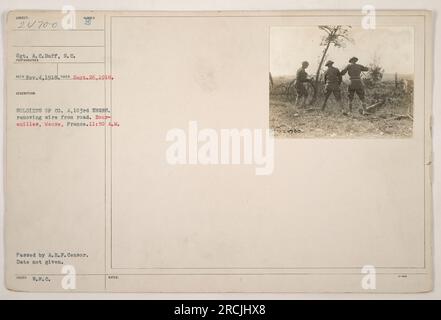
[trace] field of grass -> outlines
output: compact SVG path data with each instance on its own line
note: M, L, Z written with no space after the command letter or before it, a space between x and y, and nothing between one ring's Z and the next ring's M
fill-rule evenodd
M274 130L276 137L304 138L323 137L343 137L347 138L358 137L374 138L379 137L412 137L413 121L412 113L413 95L413 85L405 87L400 83L397 87L394 81L384 81L365 87L367 106L384 99L384 105L373 114L365 115L360 114L361 103L356 95L354 102L352 115L343 115L339 106L332 95L329 99L325 111L320 110L323 103L323 88L319 85L317 101L303 109L295 105L295 94L287 92L289 78L276 78L270 91L270 103L269 122L270 128ZM341 89L344 107L348 111L347 84L343 82Z

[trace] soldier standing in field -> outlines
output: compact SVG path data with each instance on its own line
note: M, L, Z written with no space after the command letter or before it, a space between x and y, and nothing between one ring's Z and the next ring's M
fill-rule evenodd
M325 110L327 102L331 94L333 94L336 100L339 104L341 110L343 111L343 108L341 96L340 86L342 82L342 76L338 68L333 66L334 62L330 60L324 65L328 68L324 74L325 86L325 99L322 107L322 111Z
M307 61L303 61L302 64L301 68L298 69L296 75L295 87L297 92L297 105L301 105L301 107L305 107L308 96L308 92L304 84L311 81L308 77L306 70L308 68L309 64ZM300 104L300 101L303 97L303 102L304 103Z
M350 84L348 88L349 94L349 111L352 112L352 106L355 93L356 93L362 103L362 110L363 114L368 114L365 103L365 93L363 84L361 78L361 72L368 71L369 69L363 65L357 64L358 58L353 56L349 61L349 65L346 66L341 72L342 76L348 73L350 78Z

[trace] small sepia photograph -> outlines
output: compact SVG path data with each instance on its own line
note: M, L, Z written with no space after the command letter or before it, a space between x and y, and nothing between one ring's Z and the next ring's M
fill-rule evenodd
M361 27L337 25L324 25L303 27L272 27L270 31L269 116L269 125L277 138L339 138L351 138L412 137L413 128L414 62L414 27L379 27L367 30Z

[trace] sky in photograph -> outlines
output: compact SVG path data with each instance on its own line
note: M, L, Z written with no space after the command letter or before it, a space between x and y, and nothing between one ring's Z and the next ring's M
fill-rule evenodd
M346 42L346 48L338 48L331 45L329 49L327 58L335 62L334 66L343 69L348 63L350 57L357 56L360 64L369 65L376 56L386 73L414 74L414 35L412 27L383 27L372 30L365 30L360 27L352 27L350 33L354 41L353 43ZM310 75L315 74L324 47L320 45L321 39L325 32L316 27L272 27L270 33L270 70L273 76L290 76L295 75L296 71L304 60L309 61L310 65L307 71Z

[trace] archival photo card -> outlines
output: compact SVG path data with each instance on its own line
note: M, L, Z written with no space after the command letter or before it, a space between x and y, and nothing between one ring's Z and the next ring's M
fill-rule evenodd
M6 145L5 280L9 290L40 292L220 292L253 293L324 292L398 293L431 291L433 283L432 254L432 140L431 136L432 58L432 18L428 11L377 11L374 15L356 11L143 12L109 11L21 11L9 11L6 21Z

